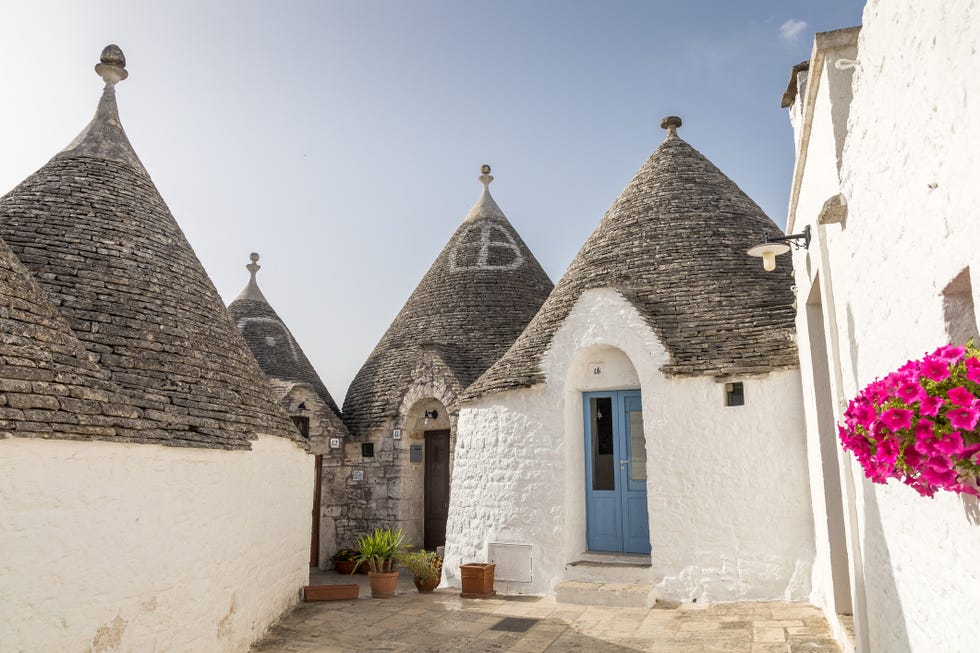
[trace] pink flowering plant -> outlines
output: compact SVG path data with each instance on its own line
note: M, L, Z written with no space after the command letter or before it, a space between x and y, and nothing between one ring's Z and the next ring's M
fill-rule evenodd
M851 451L864 468L867 477L876 483L884 483L890 478L899 479L925 496L933 496L939 489L979 496L977 481L979 475L980 434L977 427L980 416L980 352L971 341L964 346L943 346L920 360L909 361L896 371L868 385L849 405L844 415L844 424L839 427L839 436L845 450Z

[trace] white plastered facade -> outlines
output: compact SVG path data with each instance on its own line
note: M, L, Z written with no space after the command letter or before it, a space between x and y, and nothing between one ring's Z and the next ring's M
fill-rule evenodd
M980 530L976 501L942 493L929 500L897 482L875 486L836 441L834 422L839 420L847 401L871 381L951 340L943 292L954 279L972 275L972 292L965 302L976 307L980 250L977 232L976 181L980 174L980 103L980 82L974 72L980 62L980 10L971 0L952 0L942 3L868 2L857 45L818 34L807 87L790 111L800 146L787 230L798 232L809 223L814 237L809 249L794 254L798 300L798 324L806 409L816 536L813 602L823 607L847 649L887 653L972 650L980 636L974 608L980 574ZM823 203L840 192L848 208L845 221L818 225ZM852 602L857 635L853 644L841 635L836 617L842 597ZM834 544L835 523L844 528L844 548ZM837 517L830 502L835 492L842 508ZM856 67L845 61L842 71L832 64L839 59L857 60ZM843 585L838 564L844 562Z
M806 470L798 370L784 370L757 377L727 379L745 383L745 406L726 406L724 378L666 378L659 369L668 361L668 353L636 308L613 289L585 291L557 333L541 364L547 381L534 387L490 395L464 405L460 413L448 524L444 584L459 586L459 563L487 560L491 543L530 545L531 582L497 582L503 592L550 594L565 577L565 568L586 550L585 476L582 392L641 388L646 443L648 508L652 550L649 580L658 599L690 601L802 600L810 593L813 533ZM603 363L601 376L590 374L596 362Z
M307 583L310 541L311 456L295 443L280 437L258 436L249 452L103 442L13 438L0 441L0 647L6 651L171 651L214 653L247 650L272 622L298 601L300 588Z

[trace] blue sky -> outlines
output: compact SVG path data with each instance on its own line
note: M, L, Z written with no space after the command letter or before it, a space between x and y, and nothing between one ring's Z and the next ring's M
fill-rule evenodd
M631 176L664 138L659 119L671 113L684 119L680 135L727 173L780 225L784 224L793 160L792 132L779 101L793 65L809 57L814 33L860 24L861 3L840 1L532 2L25 2L6 0L0 8L0 77L8 89L0 110L0 194L13 187L66 145L91 117L102 85L92 69L103 46L113 41L125 50L131 77L117 87L121 119L138 154L227 302L245 286L249 251L261 253L259 285L313 362L335 398L341 400L351 379L479 194L479 166L492 164L494 197L555 282Z

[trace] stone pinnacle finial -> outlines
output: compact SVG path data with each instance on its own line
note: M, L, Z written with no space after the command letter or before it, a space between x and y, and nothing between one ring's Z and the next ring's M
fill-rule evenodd
M489 183L493 181L494 177L490 175L491 169L490 165L484 163L481 167L481 176L478 178L484 185L486 189L489 185Z
M111 87L128 77L128 73L125 69L126 62L124 54L119 46L111 44L104 48L101 54L101 62L94 67L96 71L106 83L106 87Z
M261 267L257 262L260 257L258 253L254 252L250 254L250 258L251 264L246 265L246 269L250 272L251 278L251 283L254 283L255 281L256 274Z
M682 124L681 118L677 116L666 116L661 123L661 127L667 130L667 139L677 137L677 130Z

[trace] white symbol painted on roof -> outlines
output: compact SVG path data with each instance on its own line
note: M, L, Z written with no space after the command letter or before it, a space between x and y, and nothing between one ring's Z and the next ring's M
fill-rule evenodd
M463 235L460 242L451 254L450 261L450 271L477 270L515 270L524 263L524 257L512 234L505 228L499 225L485 222L483 224L473 225ZM479 230L479 239L474 237Z
M242 317L237 322L237 326L240 332L244 333L244 328L249 324L254 323L266 325L273 325L278 329L283 331L284 338L289 347L291 357L295 362L299 362L295 344L283 325L275 319L264 317ZM265 341L267 345L274 346L277 340L272 337L266 337Z

